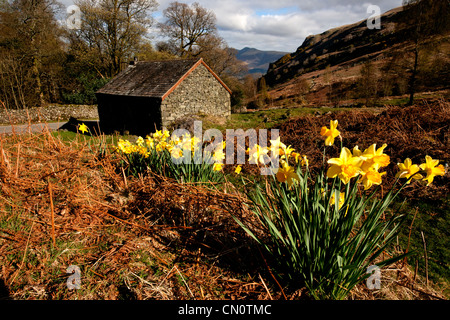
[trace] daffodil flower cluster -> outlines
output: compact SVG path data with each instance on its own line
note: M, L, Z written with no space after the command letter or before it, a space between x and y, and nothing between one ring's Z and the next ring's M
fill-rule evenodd
M209 154L202 149L202 142L197 136L192 136L187 132L181 135L172 134L166 130L159 130L145 137L138 137L135 143L123 139L119 139L116 149L127 157L128 169L132 174L137 175L145 172L149 169L159 174L185 181L199 182L200 181L215 181L221 178L213 173L222 170L224 165L225 153L224 154L225 142L214 144L214 149Z
M397 173L396 177L403 178L407 178L407 184L413 179L425 181L427 186L433 182L435 176L441 176L445 175L445 168L441 163L439 166L439 160L434 159L426 154L425 163L418 165L412 163L411 159L407 158L405 159L404 163L398 163L397 165L400 171ZM422 173L427 175L423 177Z
M359 150L358 146L355 146L352 151L345 147L342 148L339 158L332 158L328 160L329 168L327 172L327 177L332 178L339 177L344 184L348 184L351 179L359 176L358 182L363 184L365 191L375 185L380 185L382 181L382 177L387 172L379 172L380 169L390 164L390 158L384 151L388 144L383 144L381 148L376 149L376 144L372 144L371 146L363 151ZM403 163L398 163L399 171L396 176L398 178L407 178L407 184L413 179L427 181L427 186L432 182L435 176L446 174L443 165L438 165L439 160L435 160L427 155L426 162L420 165L413 165L411 159L407 158ZM321 135L326 137L325 145L330 146L334 142L334 138L339 135L339 131L336 129L339 121L335 120L330 122L330 129L324 126L321 130ZM425 179L422 173L426 174Z
M384 154L383 151L387 146L385 143L381 148L376 149L376 144L374 144L362 152L359 149L357 145L352 152L346 147L342 148L339 158L333 158L327 161L331 165L327 172L327 177L332 178L339 177L344 184L349 183L350 179L355 177L360 176L359 181L364 185L365 191L374 185L379 185L382 181L382 177L386 172L379 173L379 169L386 166L390 163L390 159L388 155Z
M145 137L147 138L138 137L135 144L127 140L119 139L117 146L117 150L118 150L125 154L139 154L144 157L148 158L152 151L160 152L167 151L176 159L182 158L184 154L184 150L188 150L194 152L198 149L198 145L200 141L197 137L191 138L190 134L180 137L175 137L170 139L171 135L169 131L165 130L159 130L154 133Z
M150 153L148 149L143 145L139 143L134 144L127 140L119 139L117 147L117 151L118 150L125 154L139 154L144 157L148 158Z

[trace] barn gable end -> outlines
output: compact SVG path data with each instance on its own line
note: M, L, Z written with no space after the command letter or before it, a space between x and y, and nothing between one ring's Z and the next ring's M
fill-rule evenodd
M163 126L168 126L170 123L187 115L194 114L203 114L224 117L231 115L231 105L229 92L215 77L204 64L200 64L172 91L162 101L161 109L162 121Z

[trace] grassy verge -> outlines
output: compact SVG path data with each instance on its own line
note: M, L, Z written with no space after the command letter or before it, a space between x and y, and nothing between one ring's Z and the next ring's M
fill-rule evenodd
M407 225L411 227L403 230L399 237L399 243L401 247L405 248L409 247L410 252L415 252L414 256L410 257L408 263L414 268L415 272L441 286L447 296L450 294L450 264L449 229L450 231L449 208L450 198L447 198L440 201L429 202L421 201L408 201L400 211L408 213Z
M248 112L232 114L230 118L225 124L219 125L215 122L211 121L206 117L203 124L203 128L216 128L222 131L233 128L236 129L245 129L257 128L270 129L278 126L285 121L290 118L305 115L309 115L313 114L318 115L324 114L329 112L348 111L354 110L354 108L340 108L322 107L318 108L310 107L295 107L293 108L282 108L258 110L253 112ZM380 107L376 107L374 108L359 108L358 110L367 111L377 113L384 108Z

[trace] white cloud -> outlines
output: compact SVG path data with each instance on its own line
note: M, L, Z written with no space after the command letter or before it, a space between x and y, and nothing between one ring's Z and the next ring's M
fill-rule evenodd
M366 11L369 4L379 5L382 13L400 5L403 0L375 0L365 3L360 0L300 0L248 0L244 1L236 0L196 0L203 6L214 11L216 15L219 33L228 43L232 47L239 49L247 46L255 47L262 50L277 50L291 52L295 51L301 44L306 36L323 32L332 28L360 21L371 16ZM164 0L159 2L161 10L172 1ZM190 3L195 1L186 1Z
M229 46L239 49L246 47L253 47L263 50L275 50L293 52L300 46L306 36L321 33L332 28L360 21L371 16L366 12L368 4L380 5L381 13L402 5L402 0L370 0L366 1L356 0L274 0L196 0L204 7L211 10L216 14L219 33L227 42ZM159 8L155 16L159 21L163 20L162 12L173 0L158 0ZM61 0L65 5L69 5L74 0ZM194 3L194 0L177 0L181 2Z

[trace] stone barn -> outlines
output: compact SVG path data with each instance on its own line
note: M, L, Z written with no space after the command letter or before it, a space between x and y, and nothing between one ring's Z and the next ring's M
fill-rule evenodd
M96 93L100 123L100 127L103 132L112 132L116 130L120 132L128 131L132 134L144 136L149 133L167 126L177 120L185 118L189 115L200 114L227 117L231 115L231 91L225 84L202 59L194 60L178 60L138 62L131 64Z

